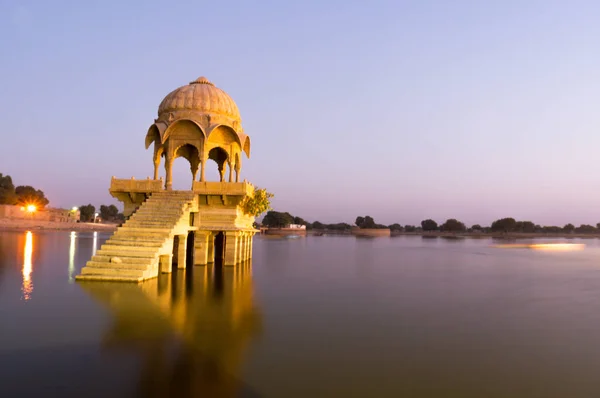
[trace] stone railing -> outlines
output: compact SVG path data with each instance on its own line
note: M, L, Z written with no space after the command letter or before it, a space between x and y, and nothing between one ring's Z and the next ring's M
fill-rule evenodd
M254 194L254 187L251 183L245 182L204 182L194 181L193 186L193 190L195 194L216 195L239 195L244 196Z
M149 178L142 180L137 180L133 177L130 179L118 179L113 176L111 180L110 191L113 192L157 192L163 190L164 182L162 178L158 180L153 180Z

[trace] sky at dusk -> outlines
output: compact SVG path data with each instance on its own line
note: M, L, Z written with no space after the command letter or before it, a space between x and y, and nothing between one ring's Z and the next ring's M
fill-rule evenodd
M470 225L509 216L542 224L600 223L600 77L600 2L536 0L468 1L169 1L58 1L0 0L0 115L2 119L0 172L11 175L16 185L32 185L43 190L53 206L118 203L108 193L111 176L145 178L152 175L152 149L144 150L144 137L165 94L203 75L228 93L239 106L245 131L252 138L252 158L243 160L242 177L274 193L273 208L321 222L353 221L358 215L371 215L379 223L417 224L425 218L457 218ZM179 158L174 165L174 188L188 188L191 179L187 160Z

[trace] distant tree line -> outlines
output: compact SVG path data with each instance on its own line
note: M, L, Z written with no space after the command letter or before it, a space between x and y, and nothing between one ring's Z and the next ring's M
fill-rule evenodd
M122 213L121 214L116 206L111 204L107 206L102 204L99 209L99 216L102 220L107 221L123 221L124 217ZM87 222L94 221L95 216L96 212L96 208L91 204L79 206L80 216L80 221Z
M11 205L19 205L24 206L34 204L39 210L45 207L49 204L49 200L45 196L44 192L31 186L26 185L16 186L13 183L11 176L0 173L0 204Z
M439 224L432 219L422 220L419 226L395 223L388 226L376 223L372 216L358 216L354 225L359 228L372 228L376 229L387 228L395 232L415 233L420 232L438 232L503 233L568 233L589 234L600 233L600 223L594 225L583 224L577 227L570 223L563 226L542 226L531 221L518 221L513 218L504 218L496 220L489 226L483 227L477 223L468 228L463 222L453 218ZM291 224L305 225L308 229L338 231L349 231L354 226L345 222L328 224L317 221L310 223L301 218L286 212L269 211L262 221L261 225L267 227L285 227Z

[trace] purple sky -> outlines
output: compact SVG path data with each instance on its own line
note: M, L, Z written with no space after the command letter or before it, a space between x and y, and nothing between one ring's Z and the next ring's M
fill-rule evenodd
M245 130L252 138L252 157L243 161L242 177L275 193L274 207L312 220L352 222L357 215L371 215L380 223L418 224L423 218L458 218L466 223L488 224L499 217L511 216L542 224L599 223L600 179L597 155L600 144L600 50L600 3L593 1L475 1L225 1L153 2L0 0L0 114L3 118L0 172L12 175L16 184L33 185L45 191L53 206L117 203L107 194L111 176L144 178L152 174L151 150L144 150L144 137L165 94L203 75L230 94L240 108ZM187 188L190 177L185 159L175 161L175 188Z

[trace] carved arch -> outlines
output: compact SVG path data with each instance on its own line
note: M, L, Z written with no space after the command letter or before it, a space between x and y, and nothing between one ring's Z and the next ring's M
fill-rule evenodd
M242 148L248 158L250 158L250 147L251 149L250 137L248 136L246 136L244 140L244 142Z
M168 127L162 136L162 143L165 143L173 133L175 131L177 131L181 127L185 128L187 124L187 126L200 132L202 139L206 139L206 135L203 129L200 124L195 121L191 119L180 119L172 123Z
M218 124L211 128L208 134L208 141L218 145L229 145L231 142L218 142L223 140L235 142L242 148L242 142L240 137L238 133L234 129L227 125L223 124Z
M145 138L145 149L148 149L153 142L155 142L159 145L162 143L161 138L161 133L159 128L157 124L153 124L149 128Z

